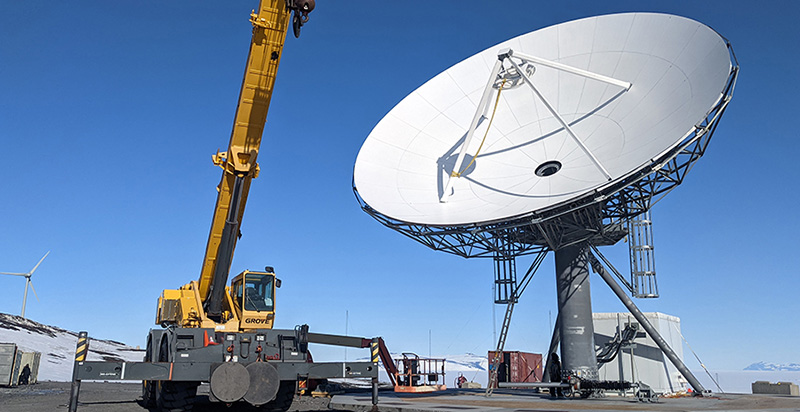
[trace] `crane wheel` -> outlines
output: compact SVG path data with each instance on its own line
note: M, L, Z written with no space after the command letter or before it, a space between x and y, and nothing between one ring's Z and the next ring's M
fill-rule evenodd
M156 405L156 393L155 395L156 386L154 381L142 380L142 399L141 406L148 409L154 408ZM153 356L152 337L148 336L144 362L150 362L154 361Z
M191 382L180 382L156 381L156 405L158 409L163 412L187 412L192 411L197 390L198 384Z
M156 405L156 393L155 395L156 386L154 382L145 380L146 381L142 381L142 399L141 406L148 409L154 408Z
M158 395L156 394L158 381L148 381L144 380L146 381L142 381L142 399L141 406L148 409L156 408Z
M146 391L148 382L153 388L156 408L163 412L187 412L192 410L199 382L148 381L144 385L143 390ZM158 359L159 362L168 362L171 360L168 336L166 334L162 336L159 348Z

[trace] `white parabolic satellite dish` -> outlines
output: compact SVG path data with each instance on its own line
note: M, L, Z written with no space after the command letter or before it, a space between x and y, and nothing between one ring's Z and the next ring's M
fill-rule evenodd
M689 19L671 15L648 13L627 13L586 18L541 29L493 46L459 63L425 83L395 106L373 129L358 154L354 171L354 186L364 202L385 216L409 223L448 226L500 221L556 206L616 182L653 164L654 160L683 141L720 101L733 66L725 40L709 27ZM499 56L507 48L513 53L500 64L499 75L492 75ZM465 140L469 140L461 163L455 165ZM467 139L471 124L481 116L471 138ZM501 87L499 77L508 79ZM463 172L452 179L452 172ZM487 89L489 97L481 100Z

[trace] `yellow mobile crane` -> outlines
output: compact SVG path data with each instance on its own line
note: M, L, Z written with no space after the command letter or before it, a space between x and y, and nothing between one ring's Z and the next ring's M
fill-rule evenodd
M213 163L223 170L200 278L176 290L165 290L158 301L157 324L194 328L214 328L219 331L238 331L257 328L271 328L274 320L274 273L245 271L234 278L230 288L225 288L252 179L258 177L259 169L257 158L282 51L289 23L290 7L284 7L285 0L263 0L258 13L252 12L250 21L253 25L253 35L246 69L235 115L232 133L227 150L213 155ZM313 9L313 1L303 1L303 11L297 5L294 22L302 22L301 12L305 15Z
M226 284L251 182L259 173L257 158L285 38L290 24L296 37L314 6L314 0L262 0L258 10L252 12L250 20L253 26L252 40L228 149L213 155L213 163L223 170L200 278L177 289L164 290L158 301L156 321L163 328L150 330L144 362L88 362L77 356L73 377L74 382L70 410L76 411L80 380L88 379L143 380L143 407L174 412L191 410L198 385L206 381L209 385L209 400L231 404L243 401L264 410L288 410L299 386L316 379L337 378L372 378L373 405L377 404L377 364L379 352L380 338L371 339L310 333L306 324L287 330L273 329L275 314L275 288L281 285L270 266L262 272L246 270L233 278L228 288ZM308 343L316 343L363 348L371 347L373 355L370 362L327 363L311 362Z

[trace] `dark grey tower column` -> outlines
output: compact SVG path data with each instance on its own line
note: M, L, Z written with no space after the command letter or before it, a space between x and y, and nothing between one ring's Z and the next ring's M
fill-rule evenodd
M589 246L585 244L579 244L565 247L555 252L555 258L560 327L562 377L575 376L585 379L598 380L598 369L595 350L589 278L589 268L587 256Z

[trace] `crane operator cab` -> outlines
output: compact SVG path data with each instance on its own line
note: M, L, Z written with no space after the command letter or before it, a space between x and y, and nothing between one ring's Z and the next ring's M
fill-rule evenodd
M269 329L273 328L275 309L275 288L280 287L280 280L275 278L273 267L267 267L265 272L244 271L232 279L230 289L235 311L240 321L240 329Z

